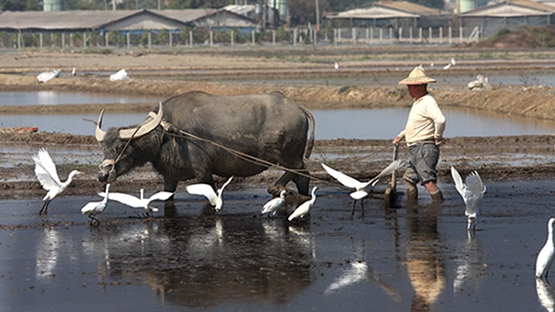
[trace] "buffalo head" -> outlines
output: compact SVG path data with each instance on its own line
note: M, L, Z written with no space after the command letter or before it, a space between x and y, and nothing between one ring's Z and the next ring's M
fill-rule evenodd
M151 132L161 123L163 116L162 102L160 103L157 114L151 112L146 120L137 126L128 128L110 128L106 132L101 129L104 110L101 111L98 121L95 134L96 138L102 145L104 155L104 159L100 166L99 181L111 183L115 181L117 177L131 170L132 168L143 165L149 160L148 155L152 154L152 144L155 139Z

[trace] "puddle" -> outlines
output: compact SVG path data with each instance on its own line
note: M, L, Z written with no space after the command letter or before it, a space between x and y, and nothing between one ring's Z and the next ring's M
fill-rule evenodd
M317 140L342 138L371 139L391 139L396 136L404 125L409 112L409 108L381 108L373 109L312 110L316 123L316 129L315 136ZM555 133L555 124L550 121L469 109L450 107L443 107L442 109L447 119L445 137L470 136L497 136L551 134ZM0 127L39 127L40 132L48 132L67 133L81 135L94 135L95 127L94 123L98 118L98 114L78 114L50 114L0 115ZM135 125L141 122L146 118L146 114L133 112L125 113L115 113L107 111L103 121L103 128Z
M36 105L52 105L75 104L105 104L118 103L122 104L129 103L145 103L150 102L157 103L160 99L157 97L133 96L125 95L112 95L92 93L48 91L22 91L18 92L0 92L2 99L0 106L13 106Z

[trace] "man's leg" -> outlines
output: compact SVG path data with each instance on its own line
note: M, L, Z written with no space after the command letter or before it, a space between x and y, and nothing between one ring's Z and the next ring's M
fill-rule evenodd
M442 203L444 200L441 190L438 188L436 183L434 182L436 181L429 181L425 183L424 184L424 185L430 194L434 202Z
M413 155L416 160L415 167L421 179L423 185L425 186L434 202L442 203L444 199L441 190L437 186L436 182L437 180L437 174L436 167L439 160L439 147L433 144L424 144L418 148L418 152Z
M406 189L407 201L410 202L416 202L418 198L418 192L417 185L419 178L418 180L418 175L415 170L412 161L409 161L409 164L403 176L404 181L405 179Z

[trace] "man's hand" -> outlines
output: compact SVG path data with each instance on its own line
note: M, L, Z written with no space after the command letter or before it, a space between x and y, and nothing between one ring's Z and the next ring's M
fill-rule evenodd
M398 136L392 141L393 144L397 144L403 139L399 136Z

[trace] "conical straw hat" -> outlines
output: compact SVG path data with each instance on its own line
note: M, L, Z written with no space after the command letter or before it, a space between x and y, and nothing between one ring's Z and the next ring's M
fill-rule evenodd
M406 85L415 85L431 83L435 83L437 81L436 80L430 77L426 76L425 70L422 67L418 66L420 67L415 67L410 73L408 77L400 81L399 84Z

